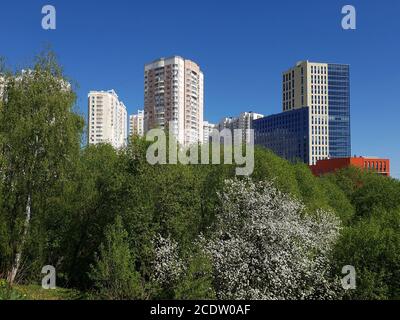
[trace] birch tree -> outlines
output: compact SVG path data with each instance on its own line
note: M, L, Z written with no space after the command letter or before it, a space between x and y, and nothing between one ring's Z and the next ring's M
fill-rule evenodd
M3 199L1 213L5 218L9 234L10 252L6 262L8 277L8 281L12 284L16 279L23 259L24 249L31 234L32 220L39 219L45 208L46 197L56 190L55 185L61 183L65 177L67 169L71 165L79 151L80 145L80 136L83 125L82 119L73 112L76 97L52 53L46 53L37 58L33 68L9 74L5 77L5 84L2 99L3 104L0 110L1 162L1 176Z

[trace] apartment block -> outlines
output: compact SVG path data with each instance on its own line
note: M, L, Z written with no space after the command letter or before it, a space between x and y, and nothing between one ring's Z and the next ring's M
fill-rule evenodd
M225 129L229 129L233 130L236 126L237 128L237 122L235 118L231 117L227 117L222 119L221 119L217 126L218 130L221 131Z
M243 131L243 140L246 144L251 142L250 137L250 130L254 129L253 128L252 125L253 121L264 117L263 115L253 112L245 112L240 114L237 120L237 125L238 129L242 129Z
M249 112L243 112L237 117L222 118L218 125L218 128L221 132L223 129L228 129L232 130L239 129L243 130L243 143L250 143L250 130L254 128L252 128L253 121L264 117L263 115L251 111Z
M144 82L145 91L144 124L144 129L145 133L149 130L155 128L170 129L180 145L185 146L195 143L202 142L204 138L203 131L204 93L204 76L198 65L192 61L183 58L178 56L174 56L169 58L162 58L151 63L145 65Z
M138 110L138 113L133 115L130 115L129 118L129 134L130 136L135 135L142 137L144 136L144 111L142 110Z
M214 124L207 122L209 121L204 121L203 124L203 143L209 143L211 135L213 130L217 128L218 127Z
M88 144L94 144L107 143L112 145L116 149L122 148L126 145L127 137L127 111L125 105L119 100L118 96L114 90L108 91L91 91L88 95Z

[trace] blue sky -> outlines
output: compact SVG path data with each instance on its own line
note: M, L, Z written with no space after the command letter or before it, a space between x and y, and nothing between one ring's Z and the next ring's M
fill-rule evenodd
M216 123L220 118L252 110L266 115L281 112L281 73L300 60L345 63L351 65L352 144L354 155L389 157L392 161L392 175L400 177L400 12L400 0L374 1L370 0L330 1L311 0L248 1L220 0L187 1L85 0L45 0L3 0L0 13L0 55L5 56L11 66L22 67L30 63L33 56L50 43L57 53L67 75L80 84L78 104L82 113L86 113L87 92L92 89L98 90L115 89L132 114L143 105L143 64L163 56L180 55L198 62L205 75L205 119ZM341 8L348 3L354 5L357 11L357 30L346 31L341 28ZM41 29L42 5L53 4L57 10L57 28L54 32Z

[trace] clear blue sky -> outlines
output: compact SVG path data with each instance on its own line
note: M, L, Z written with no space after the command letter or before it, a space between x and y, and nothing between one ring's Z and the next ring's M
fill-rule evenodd
M185 1L87 0L28 0L2 0L0 14L0 55L5 56L11 66L23 66L29 63L33 55L50 43L58 55L67 75L80 83L78 107L86 114L86 97L89 90L115 89L131 113L143 105L143 65L162 56L180 55L198 62L205 75L205 119L216 123L221 117L235 115L242 111L252 110L266 115L281 112L281 73L300 60L345 63L351 65L352 138L353 154L386 157L392 159L392 174L400 178L400 0L375 1L371 0L329 1L314 0L246 1L222 0ZM53 4L57 10L57 31L46 31L41 28L41 7L46 4ZM348 3L354 5L357 11L357 31L346 31L341 28L341 8Z

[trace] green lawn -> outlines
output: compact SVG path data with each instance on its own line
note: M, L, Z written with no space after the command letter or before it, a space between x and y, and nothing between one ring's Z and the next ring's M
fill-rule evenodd
M0 300L4 299L13 300L78 300L85 299L85 296L81 292L74 290L61 288L45 290L41 286L37 285L15 285L11 290L3 288L0 291Z

